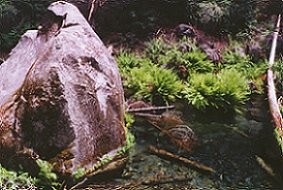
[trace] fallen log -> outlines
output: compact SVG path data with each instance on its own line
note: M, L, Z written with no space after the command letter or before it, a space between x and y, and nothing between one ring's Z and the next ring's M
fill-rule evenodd
M195 161L190 160L187 158L179 156L165 150L161 149L159 149L153 146L149 146L149 151L152 153L156 154L158 156L162 156L179 161L190 167L192 167L201 171L206 172L212 173L216 173L216 171L212 168L208 166L206 166Z
M268 97L269 107L271 115L275 130L276 137L279 145L281 149L281 153L282 155L283 147L283 127L282 116L280 111L278 102L276 94L276 90L274 80L274 74L272 68L274 64L275 56L276 52L277 40L279 33L280 29L281 15L279 15L278 18L276 28L274 32L273 40L269 59L269 67L267 73L267 83Z

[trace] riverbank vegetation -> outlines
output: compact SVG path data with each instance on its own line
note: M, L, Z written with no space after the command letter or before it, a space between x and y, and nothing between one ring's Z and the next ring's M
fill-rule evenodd
M204 111L213 109L226 112L238 109L240 105L244 105L245 101L254 93L262 93L262 86L263 82L260 78L266 71L267 65L265 61L254 63L251 59L249 55L241 54L228 48L223 51L223 57L221 61L216 63L209 59L207 55L198 48L194 41L185 38L173 43L166 42L162 39L154 39L150 42L146 44L146 49L137 53L121 51L117 56L117 61L122 75L126 98L146 101L154 105L167 105L178 100L187 102L188 106L194 109ZM182 49L185 45L186 49Z

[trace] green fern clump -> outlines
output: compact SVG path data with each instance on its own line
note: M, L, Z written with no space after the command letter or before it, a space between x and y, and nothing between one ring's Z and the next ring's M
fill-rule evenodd
M60 188L60 183L56 180L58 180L58 176L57 175L53 170L53 165L46 161L39 159L37 159L36 162L40 170L37 177L35 181L36 185L40 187L48 187L54 189L58 189L59 186Z
M153 63L161 67L171 69L177 72L182 79L187 76L191 73L198 72L202 73L205 72L212 72L214 69L214 64L208 59L207 55L198 48L194 41L184 38L176 42L170 44L161 39L155 39L147 44L147 48L145 52L145 57L149 58Z
M144 56L141 57L132 53L128 53L122 50L117 57L117 61L122 78L126 97L133 97L137 99L141 99L149 101L155 104L165 104L176 99L179 95L182 89L183 85L176 74L171 70L167 67L167 68L160 67L164 57L163 58L162 54L167 54L168 56L172 54L169 58L177 57L182 56L182 52L175 48L171 49L172 50L167 49L170 45L167 46L163 40L156 39L149 43ZM168 60L168 65L171 60ZM183 62L187 60L182 60Z
M190 72L196 72L200 73L211 72L214 70L214 65L211 61L207 59L207 55L199 50L197 50L195 51L186 53L185 55L184 53L184 58L188 61L186 65L186 66Z
M153 64L147 64L139 68L133 68L128 75L128 80L124 81L124 86L126 87L126 91L131 93L130 95L138 99L143 99L151 102L154 104L161 104L170 102L175 100L179 96L183 86L182 82L178 79L177 75L170 70L161 68Z
M121 51L116 58L119 69L122 76L122 77L126 76L129 71L133 68L135 67L139 67L142 63L142 62L141 58L138 57L132 53L129 53L125 51Z
M282 97L283 83L283 62L282 58L280 59L276 62L272 68L274 71L276 78L277 82L276 83L278 91L282 93L280 94ZM282 110L283 108L283 107L281 108ZM283 114L283 111L281 111L282 112Z
M216 75L212 73L198 74L193 74L183 92L185 98L191 106L199 110L204 111L208 108L212 108L226 112L232 109L236 109L240 105L248 98L249 90L246 79L241 72L239 72L233 69L225 69Z
M146 57L148 57L153 63L158 64L159 62L160 56L165 54L167 51L171 49L171 45L167 43L162 39L154 39L152 40L146 44L146 48L145 53Z
M278 81L282 83L283 81L283 62L282 58L276 62L273 67L274 72L275 70L275 74L276 76Z
M20 189L34 189L35 187L35 178L29 176L28 173L18 173L14 171L10 171L6 169L0 165L0 189L6 190L15 189L13 190Z
M124 117L125 121L125 124L126 128L130 128L135 122L135 118L134 115L126 112L125 115L125 119Z
M262 87L263 83L261 76L266 72L267 68L267 62L264 61L257 63L252 62L250 56L242 54L239 52L232 51L230 50L226 50L223 54L223 64L222 68L229 69L233 69L238 71L244 74L244 75L249 81L247 82L253 83L256 88L255 92L258 93L262 93L263 91Z
M178 48L178 43L176 46L169 50L165 52L165 54L160 56L159 61L159 65L161 66L165 66L166 68L170 68L177 71L179 76L182 78L196 72L203 73L208 72L212 72L214 69L214 64L209 60L208 59L206 54L204 53L199 49L195 47L190 51L184 52Z
M264 63L253 63L251 60L250 56L246 55L242 55L239 53L238 52L226 51L223 55L223 60L224 64L223 67L228 69L232 69L232 68L241 72L243 72L248 79L254 79L265 72L267 68L267 64L263 62Z
M49 162L38 159L36 162L39 168L39 172L37 176L38 177L32 177L26 172L19 171L19 172L14 171L5 169L5 168L0 165L0 189L6 190L27 189L38 189L36 188L45 189L58 189L58 188L61 184L57 181L58 179L57 175L53 171L53 167Z

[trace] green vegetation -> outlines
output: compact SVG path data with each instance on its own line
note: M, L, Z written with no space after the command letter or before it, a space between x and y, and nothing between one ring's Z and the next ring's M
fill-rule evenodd
M128 128L132 126L134 124L135 120L134 115L133 115L129 113L125 113L125 124L126 128Z
M179 95L182 88L182 83L178 79L177 75L170 70L161 68L156 65L150 64L145 64L139 68L137 67L130 70L127 80L124 82L126 90L128 90L132 93L128 94L126 91L126 94L130 95L137 99L143 99L155 104L160 104L164 103L168 104L170 101L174 101Z
M264 60L259 61L261 62L255 63L254 63L249 55L246 55L240 52L240 50L236 51L235 52L235 48L232 52L231 47L230 49L226 49L223 53L223 61L222 59L223 64L219 67L226 69L233 69L239 72L243 73L243 74L247 79L249 84L253 85L254 87L253 92L261 94L263 91L262 87L263 83L261 76L266 73L267 67L267 62ZM240 49L240 47L237 48Z
M260 76L265 73L267 66L266 62L258 63L253 63L250 57L239 51L235 51L235 46L229 47L223 52L223 58L221 62L216 64L209 60L206 55L197 47L193 41L186 39L182 39L174 43L168 43L161 39L155 39L148 43L144 52L139 52L139 55L122 52L117 56L118 63L123 77L123 84L125 88L125 93L127 98L142 99L156 105L172 103L178 99L187 101L189 106L198 110L205 111L209 109L220 110L226 112L233 110L239 110L239 108L248 98L251 93L261 93L261 89L262 81ZM256 89L249 89L248 84L252 85ZM235 44L232 40L230 44Z
M117 58L118 65L123 79L123 85L125 89L125 93L127 97L131 96L137 99L143 99L155 104L167 104L172 101L179 97L182 87L182 83L177 76L172 70L159 67L158 65L153 63L150 59L144 57L140 57L136 55L129 53L124 52L126 51L121 51ZM158 41L153 42L160 44ZM150 45L149 49L153 48ZM148 51L145 52L148 53Z
M145 51L147 57L154 63L158 63L161 55L163 55L171 48L169 44L165 43L165 41L157 39L154 39L152 40L146 44L147 47Z
M194 107L199 110L204 110L208 108L213 108L221 110L226 112L242 104L247 99L249 90L246 79L242 73L236 70L232 69L223 69L220 73L216 74L209 73L203 74L193 74L189 82L183 92L184 94L184 98L188 100L188 103Z
M171 67L180 71L180 70L183 66L184 68L188 74L196 72L200 73L211 72L212 72L214 68L214 64L209 60L207 59L207 55L198 49L188 52L182 52L175 47L168 51L167 51L165 55L161 56L160 64L169 67Z
M28 173L19 173L12 171L10 171L6 169L0 165L0 189L7 190L16 190L22 188L27 188L25 189L36 187L34 186L35 182L35 180L32 176L31 178Z
M56 180L58 180L57 176L52 170L53 166L46 161L44 161L39 159L35 161L37 163L39 168L39 172L37 176L35 177L31 177L28 173L19 171L20 172L11 171L6 169L0 165L0 188L4 190L8 190L29 189L34 189L38 188L43 189L57 189L60 187L60 183Z
M47 10L46 9L49 4L56 0L44 0L40 1L34 0L0 0L0 20L1 18L0 27L0 43L1 51L8 51L15 46L22 34L27 30L36 27L41 18Z
M227 0L214 0L210 1L204 0L199 0L195 1L191 0L187 0L186 3L187 13L189 21L200 27L204 30L215 33L222 32L231 33L235 34L242 30L247 30L251 28L256 22L256 18L257 2L252 0L241 0L237 1Z
M274 135L276 139L278 144L282 154L283 151L283 138L281 132L282 134L281 130L280 130L277 128L275 128L274 131Z
M223 67L229 69L235 69L235 70L243 72L246 77L251 80L254 80L262 74L267 70L267 63L263 61L258 63L253 63L250 57L250 56L242 54L239 52L232 51L230 50L226 50L223 54Z
M127 77L127 73L131 71L130 70L134 68L134 67L138 67L142 65L144 61L145 62L147 61L138 57L132 53L127 53L126 51L122 51L118 54L120 55L117 58L117 62L119 67L120 73L121 74L123 78Z
M146 35L156 30L156 27L163 23L167 24L171 22L177 23L181 21L195 25L207 32L215 33L219 34L228 33L236 34L244 30L248 31L257 23L256 16L261 14L261 1L247 0L213 0L209 1L205 0L163 0L156 2L136 2L124 1L119 4L117 0L114 3L118 10L123 7L124 14L122 15L113 11L113 15L110 14L109 18L117 18L117 23L113 23L109 25L108 19L97 20L98 30L101 35L110 30L110 32L117 31L121 32L130 31L142 35ZM0 0L0 8L1 24L0 28L1 40L1 50L9 51L16 43L21 35L28 29L36 27L46 11L46 7L56 0ZM104 6L113 5L113 1L106 1ZM161 51L162 48L153 49L149 51ZM108 14L100 12L104 18ZM155 53L150 52L154 59ZM136 6L136 8L131 7L131 3ZM127 2L128 6L122 5ZM125 20L127 23L120 23ZM171 10L177 10L172 12Z
M283 82L283 61L281 57L275 64L273 67L273 69L277 78L278 82L281 83Z
M44 189L54 189L54 190L58 189L62 186L58 179L57 174L53 172L53 166L49 162L38 159L36 162L39 168L39 172L36 177L31 177L28 173L19 171L20 172L12 171L6 169L0 165L0 189L7 190L30 189L37 189L35 188ZM135 144L135 140L134 136L130 133L128 129L126 131L126 142L125 146L119 149L114 156L105 156L101 158L99 162L93 166L93 170L86 171L83 169L78 169L76 173L72 176L77 180L84 176L84 175L89 174L111 161L116 157L124 154Z
M58 182L58 178L57 174L53 172L53 166L49 162L39 159L37 159L36 162L40 169L40 170L36 179L35 183L37 187L40 187L50 189L50 188L54 189L54 190L59 188L61 184Z

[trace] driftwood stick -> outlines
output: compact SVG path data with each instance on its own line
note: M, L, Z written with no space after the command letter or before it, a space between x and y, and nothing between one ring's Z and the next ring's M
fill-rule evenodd
M149 150L150 152L155 154L159 156L163 156L176 160L180 161L185 164L189 166L191 166L201 171L212 173L216 173L216 172L213 168L203 165L184 157L181 157L165 150L161 149L159 149L153 146L149 146Z
M82 179L80 182L79 182L70 188L70 190L74 190L81 186L82 185L87 181L87 178Z
M256 160L259 165L266 173L272 177L276 177L276 176L273 170L261 157L257 156L256 155Z
M278 175L276 175L276 174L273 169L272 169L270 165L267 164L261 157L257 156L255 156L257 162L260 167L271 177L279 184L282 184L282 180L280 176Z
M154 176L150 178L145 181L144 181L140 184L145 185L155 185L164 184L180 182L191 180L192 178L185 176Z
M134 113L135 116L137 116L149 118L161 119L162 117L162 115L155 114L145 113Z
M141 112L156 111L158 111L170 109L174 109L176 107L173 105L169 105L171 106L164 106L152 107L138 108L128 109L127 111L128 113Z

